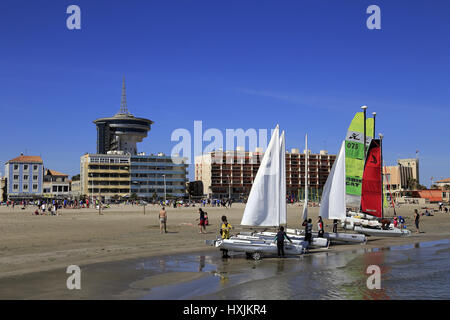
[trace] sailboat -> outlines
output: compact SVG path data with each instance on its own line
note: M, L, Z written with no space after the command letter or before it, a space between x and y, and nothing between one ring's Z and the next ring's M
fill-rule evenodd
M270 227L279 226L286 223L286 203L285 199L286 195L285 160L285 135L283 131L280 138L279 127L277 124L266 151L263 157L251 189L241 222L241 225L263 227ZM267 236L261 234L261 236L248 235L234 236L229 239L217 239L207 243L215 246L221 249L226 249L230 251L244 252L255 259L259 259L263 254L277 254L277 246L274 240L274 236L267 238ZM300 241L293 240L293 243L285 242L285 255L301 255L304 251L304 247Z
M346 217L346 164L345 149L346 141L343 141L338 155L333 165L325 184L320 205L319 214L323 219L331 219L344 220ZM328 238L331 242L356 243L363 243L366 241L366 237L361 234L337 233L324 233L324 237Z
M337 243L362 243L366 241L366 237L364 235L356 234L324 232L322 239L318 237L318 232L312 232L313 240L310 247L319 247L328 246L330 242ZM305 197L303 205L302 220L303 221L307 220L308 216L308 189L308 157L309 153L308 148L308 134L305 137ZM329 201L330 193L330 186L334 183L335 187L338 183L335 180L334 172L335 170L333 165L329 178L328 186L326 182L322 199L325 197L325 201L321 201L324 203ZM340 207L333 207L345 218L345 196ZM338 170L345 170L345 161L344 154L337 158L341 159L338 163L344 163ZM294 233L297 235L303 235L305 230L294 230L287 229L288 233ZM340 186L340 190L344 190L341 184ZM336 195L334 191L331 195L332 196ZM343 185L345 188L345 180ZM342 206L344 210L340 210ZM336 173L336 180L338 177ZM343 176L345 177L345 172Z
M344 228L348 230L353 230L359 233L367 235L394 236L402 236L411 234L408 230L402 230L394 228L392 224L386 229L382 229L382 224L376 219L383 218L384 195L383 188L382 165L382 139L374 139L375 133L375 118L366 119L365 107L363 107L364 112L358 112L352 121L347 133L345 149L345 190L347 206L354 207L359 207L359 212L355 212L349 211L347 215L340 219ZM366 150L368 146L368 151L366 157Z
M281 155L280 153L281 163L280 162L281 169L280 179L281 183L280 194L280 206L282 214L281 213L279 225L286 224L286 199L282 196L286 194L285 180L286 182L285 154L284 131L280 140ZM287 227L286 232L292 241L295 243L301 244L305 247L312 248L327 248L329 245L327 238L321 238L317 237L317 233L313 235L311 243L305 241L304 231L296 229L288 229ZM274 232L262 231L264 232L243 232L235 236L242 239L260 239L269 240L275 237L276 233ZM306 154L305 167L305 199L302 217L303 221L307 218L308 196L308 154ZM307 151L307 134L305 138L306 149ZM242 226L247 222L243 222Z
M384 201L382 163L382 135L380 135L380 139L373 139L370 144L364 170L362 182L361 207L361 212L382 219L384 218ZM387 223L384 228L380 225L368 226L366 227L361 225L353 227L355 231L366 235L385 236L390 236L394 237L403 236L408 236L412 233L409 230L396 228L390 222L388 226Z

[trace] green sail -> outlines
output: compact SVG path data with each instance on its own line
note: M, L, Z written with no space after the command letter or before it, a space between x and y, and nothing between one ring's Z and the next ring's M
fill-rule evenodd
M364 138L364 112L357 112L355 115L348 129L346 140L346 191L348 202L351 206L359 206L359 203L361 194L362 178L364 167L364 146L363 142ZM368 148L374 132L374 118L366 118L366 148Z

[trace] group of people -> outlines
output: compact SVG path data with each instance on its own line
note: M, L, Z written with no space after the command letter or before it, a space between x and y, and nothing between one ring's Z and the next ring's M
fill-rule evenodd
M57 203L42 203L42 205L35 210L34 213L36 215L43 215L48 214L58 216L60 215L58 208L59 207ZM40 213L39 211L40 209Z
M274 239L277 244L277 249L278 257L284 257L284 243L286 239L292 243L292 241L286 233L283 226L280 226L278 231ZM313 226L311 218L304 220L302 224L305 228L305 236L304 241L308 243L308 247L311 245L312 239ZM319 216L317 221L318 233L318 237L323 238L324 234L324 224L321 216ZM336 227L337 229L337 224Z
M213 207L222 207L231 208L233 201L232 199L205 199L201 201L201 205L202 207L206 207L207 205Z
M45 199L43 200L33 200L35 201L25 200L20 201L10 200L6 201L7 207L14 209L16 205L20 205L22 209L26 209L28 205L29 206L35 206L39 209L41 209L43 205L50 206L55 206L59 209L64 208L71 208L75 209L84 208L89 208L90 203L90 199L80 200L67 200L69 199L60 200L52 199L54 200Z

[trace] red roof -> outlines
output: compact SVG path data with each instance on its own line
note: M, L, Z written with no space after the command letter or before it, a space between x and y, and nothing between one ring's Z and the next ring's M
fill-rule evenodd
M12 162L19 162L36 163L43 163L43 161L40 156L26 156L22 155L20 156L15 158L11 160L7 161L7 163Z
M442 201L442 190L437 190L433 189L431 190L422 190L418 191L420 197L423 198L427 199L431 202L435 202Z
M46 175L59 176L63 176L67 177L69 175L61 173L53 170L47 169Z
M448 178L441 180L435 182L438 183L450 183L450 178Z

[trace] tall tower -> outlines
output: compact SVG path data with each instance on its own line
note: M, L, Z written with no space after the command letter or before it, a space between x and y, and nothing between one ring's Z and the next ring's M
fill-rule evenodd
M97 127L97 153L101 154L105 154L109 151L121 151L133 155L137 154L137 142L142 142L143 138L147 137L147 134L154 122L145 118L137 118L128 111L126 96L125 78L123 78L121 103L119 112L112 117L104 118L100 118L93 121Z
M420 184L419 175L419 159L417 158L411 158L407 159L398 159L397 161L399 166L404 167L411 168L412 170L412 178L416 180L418 184Z

